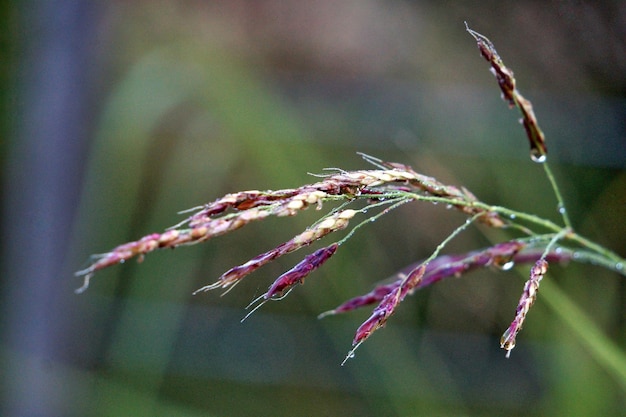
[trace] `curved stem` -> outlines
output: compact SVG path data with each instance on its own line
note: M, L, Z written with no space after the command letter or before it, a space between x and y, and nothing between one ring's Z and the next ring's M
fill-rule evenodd
M538 216L499 206L489 205L479 201L470 201L445 197L426 196L407 192L406 196L412 199L422 201L427 201L435 203L440 203L479 208L487 212L494 212L502 215L508 219L521 219L555 232L559 232L564 228L551 221Z
M541 258L544 259L552 249L557 242L562 239L568 234L571 233L571 229L567 228L564 228L558 233L554 236L546 246L542 255Z
M571 235L567 236L568 239L574 241L580 245L589 249L597 253L607 259L617 264L621 264L623 266L616 269L623 271L620 273L624 274L626 272L623 272L626 267L626 260L617 254L602 246L576 233L572 233Z
M433 252L427 259L422 262L423 265L427 265L434 259L438 256L441 251L450 241L461 233L465 230L479 218L481 217L482 213L479 213L469 218L460 226L459 226L452 232L437 246Z
M563 227L551 221L538 216L504 207L489 205L479 201L470 201L446 197L426 196L411 192L393 191L389 195L400 200L403 204L410 200L423 201L479 208L487 212L497 213L510 220L511 225L517 224L516 220L521 220L555 233L555 235L550 236L551 241L548 245L550 250L560 240L573 242L588 251L575 251L578 255L574 259L603 266L622 275L626 276L626 260L617 254L602 246L580 235L567 226ZM531 234L530 239L538 239L541 235L522 226L523 231ZM562 203L562 198L557 188L554 189L558 200ZM391 208L376 216L377 219ZM569 219L565 221L568 216L564 216L564 222L569 223ZM380 194L375 197L380 198Z

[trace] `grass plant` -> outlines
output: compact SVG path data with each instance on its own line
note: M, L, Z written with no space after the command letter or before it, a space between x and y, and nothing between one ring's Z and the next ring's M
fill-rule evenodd
M225 272L213 282L197 290L194 294L219 289L227 292L249 275L265 265L323 239L333 241L303 257L301 261L278 277L261 296L251 302L245 319L267 302L282 299L334 256L341 256L341 247L359 234L366 233L364 226L409 203L434 204L463 213L466 219L436 247L428 257L406 267L365 294L354 297L334 309L320 314L320 318L348 312L373 305L372 313L357 329L350 349L343 363L354 355L357 348L387 323L406 296L448 277L460 277L478 268L496 267L507 271L515 265L528 265L528 277L509 326L502 335L500 345L508 357L514 348L528 313L536 300L542 281L549 278L549 266L554 263L580 262L593 264L626 277L626 259L577 233L568 215L567 207L548 162L548 151L544 134L540 128L531 103L518 92L513 72L504 63L489 39L468 27L467 31L475 40L481 55L489 64L505 102L520 112L522 124L529 142L531 160L542 165L553 192L560 219L559 224L528 212L490 204L481 200L463 186L445 184L404 164L384 161L372 156L360 154L373 168L353 171L331 169L315 177L314 181L296 188L263 191L255 190L232 193L187 211L188 217L183 221L167 229L118 246L107 252L93 257L92 263L76 274L84 278L84 284L77 292L86 291L96 271L136 258L139 262L149 253L157 250L201 243L270 217L292 217L309 208L322 213L317 221L292 238ZM444 253L448 243L470 227L497 228L505 231L511 238L485 248L473 249L457 254ZM622 353L593 331L595 341L588 346L626 388L626 362ZM560 303L571 315L580 316L579 312L550 287L552 303Z

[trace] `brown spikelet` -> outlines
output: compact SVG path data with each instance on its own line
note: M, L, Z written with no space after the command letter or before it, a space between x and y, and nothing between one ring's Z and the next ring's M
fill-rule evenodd
M344 360L343 365L350 358L354 356L354 353L359 346L377 330L383 327L386 323L389 317L394 313L396 308L400 303L413 289L419 285L426 270L426 265L422 264L410 271L408 275L403 278L401 283L384 296L379 304L373 311L370 317L363 323L359 327L356 332L352 343L353 347Z
M514 319L509 327L501 337L501 348L506 350L506 358L510 356L511 350L516 346L516 336L522 328L527 314L536 299L540 282L547 271L548 267L548 263L544 258L540 258L531 269L529 280L525 284L523 292L520 298Z
M331 233L345 228L348 224L350 219L357 213L355 210L347 209L335 213L329 216L288 241L283 243L272 249L259 255L243 264L232 268L219 277L215 283L201 288L195 291L194 294L202 291L206 291L218 288L226 288L237 283L243 278L268 263L284 255L295 251L314 242Z
M523 97L517 89L513 71L506 67L497 52L491 41L483 35L471 29L470 29L466 22L466 30L476 40L478 48L481 54L491 65L491 71L496 78L501 91L503 100L507 102L510 107L518 107L522 115L520 122L522 123L526 132L530 145L530 149L531 159L536 162L544 162L546 159L547 151L544 134L538 125L531 102Z

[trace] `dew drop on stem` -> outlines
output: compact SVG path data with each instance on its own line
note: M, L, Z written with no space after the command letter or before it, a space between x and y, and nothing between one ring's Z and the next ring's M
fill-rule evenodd
M530 156L532 161L539 163L543 163L545 162L547 158L546 154L541 151L541 150L536 148L532 148L530 152Z
M507 271L513 268L515 264L515 262L513 261L509 261L505 263L500 267L500 268L505 271Z
M492 264L497 268L504 271L508 271L512 269L515 265L515 263L512 258L511 256L497 256L492 260Z

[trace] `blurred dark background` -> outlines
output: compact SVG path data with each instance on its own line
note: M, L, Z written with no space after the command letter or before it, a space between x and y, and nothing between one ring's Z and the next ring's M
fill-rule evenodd
M191 293L228 269L292 237L317 218L313 209L295 218L272 219L198 246L150 254L141 265L132 262L98 273L86 294L72 292L83 283L72 274L86 265L89 255L167 227L183 219L175 213L238 190L290 188L310 181L325 167L369 168L356 151L412 165L417 171L469 188L483 201L532 212L558 221L555 201L540 166L529 161L527 143L516 112L508 110L463 21L492 40L507 65L514 70L521 93L531 100L548 141L549 157L577 231L626 257L626 3L565 1L534 2L334 1L130 1L2 2L0 52L2 222L0 352L0 414L8 416L245 416L249 415L374 416L484 416L625 415L626 286L623 276L591 265L552 266L547 278L583 313L616 353L613 362L599 359L575 325L564 325L563 312L541 294L509 360L499 348L499 337L511 321L528 270L521 266L510 272L484 270L425 289L406 300L387 325L360 348L355 358L340 368L354 332L370 311L317 320L316 316L348 298L369 291L376 282L430 253L464 218L443 208L414 203L360 230L337 255L280 303L270 303L241 325L245 305L303 256L302 252L266 266L225 296ZM452 241L448 253L478 249L507 236L477 228Z

